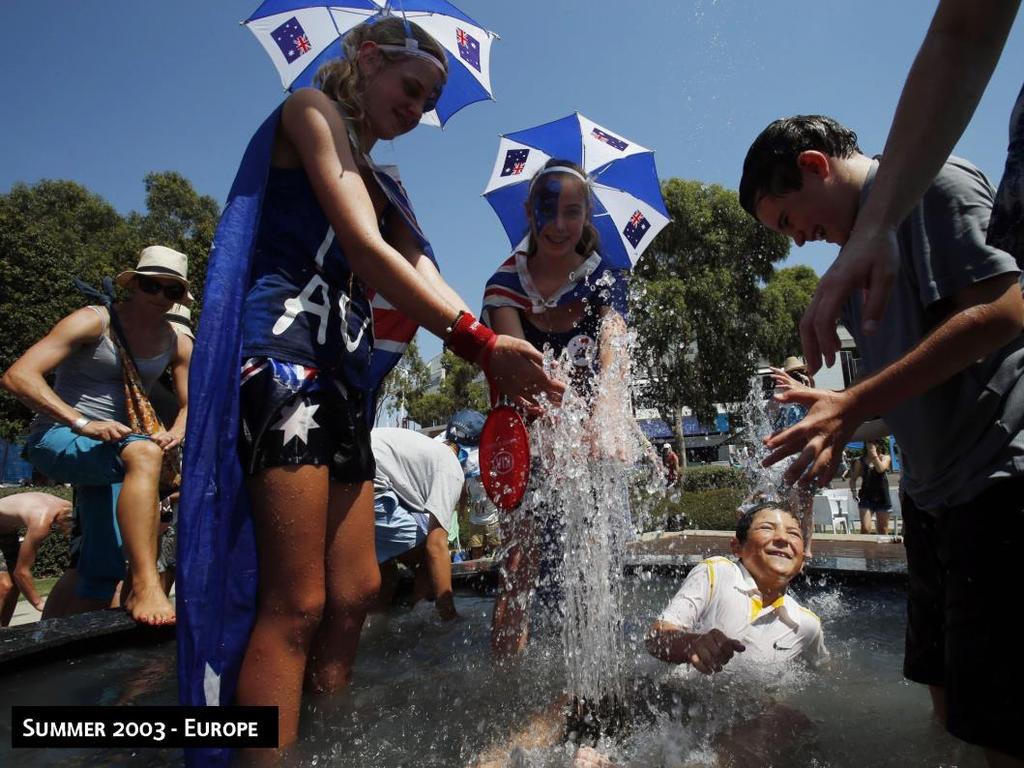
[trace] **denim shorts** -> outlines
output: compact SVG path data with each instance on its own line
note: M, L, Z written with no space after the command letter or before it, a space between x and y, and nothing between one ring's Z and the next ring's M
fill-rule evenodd
M69 426L54 425L46 429L34 432L27 438L23 455L39 472L61 483L88 486L102 486L121 482L124 478L124 465L120 454L128 444L140 440L148 440L147 435L131 434L115 442L105 442L77 434Z
M386 493L375 498L375 544L378 563L382 563L407 552L425 542L429 526L430 514L407 510L392 493Z

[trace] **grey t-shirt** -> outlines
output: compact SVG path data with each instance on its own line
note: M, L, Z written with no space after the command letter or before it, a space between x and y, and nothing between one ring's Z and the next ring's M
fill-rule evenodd
M998 479L1024 474L1024 334L1006 346L973 364L943 384L883 414L903 452L902 488L919 507L933 510L970 501ZM841 320L854 336L867 374L875 373L912 349L952 312L952 297L969 286L1001 274L1021 274L1012 256L985 243L994 190L982 172L967 161L951 156L918 204L901 225L897 233L901 259L900 270L879 329L869 337L861 331L862 297L858 291L846 302ZM861 195L861 205L870 190L878 164L875 160Z
M408 511L427 513L433 516L446 531L450 529L463 484L463 471L458 459L448 446L413 430L396 428L376 428L371 431L371 443L376 465L374 484L375 497L391 492Z

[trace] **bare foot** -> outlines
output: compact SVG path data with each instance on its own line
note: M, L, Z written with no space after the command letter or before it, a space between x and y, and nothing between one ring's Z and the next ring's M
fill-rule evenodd
M151 587L133 586L124 599L123 606L135 621L152 626L157 626L174 624L176 620L174 607L161 588L160 583L156 582Z

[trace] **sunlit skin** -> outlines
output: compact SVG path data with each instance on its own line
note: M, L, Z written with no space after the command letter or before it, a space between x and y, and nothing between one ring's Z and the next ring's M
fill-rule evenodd
M842 246L848 239L857 215L861 187L872 160L859 153L850 158L832 158L818 151L808 150L799 155L797 161L802 177L802 188L777 196L766 194L759 199L756 206L757 218L763 225L792 239L800 248L807 242L824 241Z
M424 112L433 108L444 84L444 76L439 68L426 60L409 57L394 61L385 59L377 44L366 40L358 51L358 64L366 82L364 101L367 127L370 135L362 137L369 145L362 148L368 151L377 140L388 140L409 132L417 126Z
M578 267L585 257L576 252L576 246L581 239L589 208L585 185L577 179L566 174L554 173L542 177L536 182L540 189L536 192L534 207L529 213L531 228L536 238L537 248L535 258L539 257L543 263L538 265L535 271L531 263L531 273L550 271L544 268L553 263L557 265L561 261L575 262Z
M755 582L762 595L762 603L767 606L781 596L790 582L802 569L804 561L804 540L800 524L795 516L783 510L768 508L756 513L745 541L741 543L735 536L732 540L731 548L734 555L738 557Z

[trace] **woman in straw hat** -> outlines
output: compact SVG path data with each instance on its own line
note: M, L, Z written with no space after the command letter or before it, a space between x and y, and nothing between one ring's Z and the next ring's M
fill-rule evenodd
M171 427L150 435L136 433L129 427L121 350L112 333L110 310L101 306L87 306L68 315L17 360L3 376L1 384L35 412L24 454L42 473L61 482L85 486L105 486L123 482L117 504L117 517L130 576L130 587L123 596L123 605L136 621L153 625L175 623L175 611L163 590L157 571L158 488L164 451L176 446L183 440L187 410L187 381L192 342L186 335L176 332L164 315L175 303L190 300L186 256L165 246L149 246L142 251L136 268L118 274L117 285L127 289L127 298L112 305L146 392L169 366L181 410ZM117 580L90 580L87 567L77 588L78 597L109 604ZM84 553L90 548L88 510L83 510L83 567L89 560ZM52 387L45 377L55 370L56 374Z

